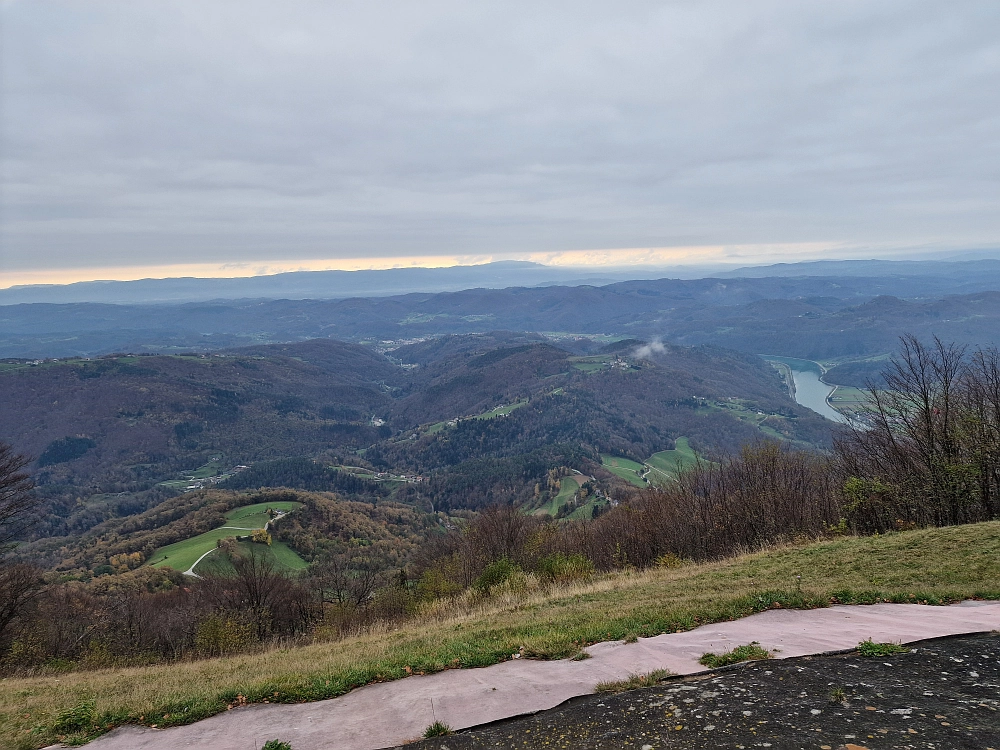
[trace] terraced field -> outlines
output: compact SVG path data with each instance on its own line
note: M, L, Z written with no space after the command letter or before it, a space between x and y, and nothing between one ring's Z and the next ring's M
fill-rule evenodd
M169 567L182 572L203 572L210 569L211 552L216 548L219 540L231 537L248 535L255 530L264 528L270 518L266 512L268 508L289 512L301 507L301 503L285 501L250 505L235 509L226 514L226 524L210 531L163 547L154 552L147 564L156 567ZM292 571L304 569L308 564L284 543L275 540L268 549L279 566Z

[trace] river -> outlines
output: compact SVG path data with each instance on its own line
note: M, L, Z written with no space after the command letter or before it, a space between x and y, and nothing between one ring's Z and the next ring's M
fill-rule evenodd
M848 421L844 416L829 405L827 399L836 389L822 381L822 369L818 363L812 361L785 357L765 356L766 359L784 364L791 370L794 384L794 397L796 402L835 422L844 423Z

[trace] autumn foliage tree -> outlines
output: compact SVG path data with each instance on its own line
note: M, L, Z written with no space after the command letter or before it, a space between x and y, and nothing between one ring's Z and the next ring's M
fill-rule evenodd
M10 445L0 442L0 655L6 650L6 634L11 624L25 606L37 593L41 586L40 576L34 566L9 562L7 556L14 542L32 523L37 503L33 490L34 486L29 474L25 470L31 459L16 453Z

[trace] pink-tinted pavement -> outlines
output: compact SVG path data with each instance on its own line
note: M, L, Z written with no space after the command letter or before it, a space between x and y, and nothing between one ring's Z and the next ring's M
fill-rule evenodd
M125 726L87 745L94 750L175 750L182 747L209 750L253 750L269 739L281 739L297 750L378 750L420 737L426 727L437 719L457 729L553 707L571 697L592 693L597 682L622 679L630 675L664 668L681 675L704 671L696 660L707 651L720 652L755 640L781 658L852 648L869 637L877 642L910 642L928 638L1000 629L1000 602L967 602L946 607L897 604L834 607L814 610L772 610L735 621L703 626L688 632L666 634L628 644L609 642L589 647L592 658L579 661L549 661L513 660L486 668L450 671L364 687L337 699L297 705L261 705L236 709L191 725L161 730Z

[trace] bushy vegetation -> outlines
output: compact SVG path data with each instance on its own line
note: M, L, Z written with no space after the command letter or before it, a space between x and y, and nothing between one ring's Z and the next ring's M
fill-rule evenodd
M840 502L829 459L767 441L744 449L739 455L714 463L699 463L670 486L621 494L619 503L591 521L555 522L548 517L528 516L509 506L491 506L462 528L428 541L417 561L418 572L428 580L428 590L447 592L473 586L482 593L513 577L515 569L547 581L584 578L596 570L680 564L684 560L706 561L799 539L817 538L833 532L840 519Z
M424 536L437 522L402 504L347 501L334 495L277 490L253 493L212 490L176 498L163 507L134 518L82 546L66 571L78 579L67 581L53 575L40 594L41 572L26 565L15 568L32 597L10 615L11 626L0 640L0 668L16 671L116 666L212 656L262 648L274 642L300 640L321 630L330 638L373 620L394 621L408 617L416 600L400 574ZM223 524L227 516L253 512L254 508L297 507L269 527L276 538L314 561L307 574L294 577L272 555L266 531L256 543L222 539L210 565L199 566L200 579L184 576L177 569L143 566L155 548Z
M885 388L869 387L866 421L836 442L845 499L843 514L848 527L859 533L877 533L896 528L965 523L995 518L1000 514L1000 350L994 348L970 350L935 339L929 346L910 336L904 338L899 356L891 361L882 376Z
M439 721L436 721L429 725L422 735L427 738L451 735L453 732L449 725Z

